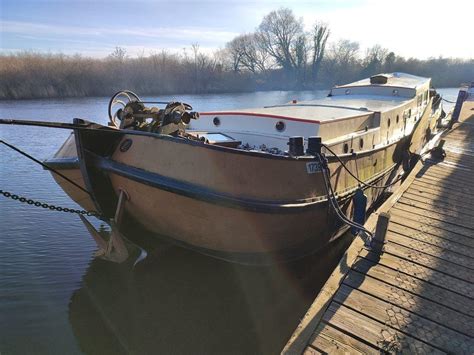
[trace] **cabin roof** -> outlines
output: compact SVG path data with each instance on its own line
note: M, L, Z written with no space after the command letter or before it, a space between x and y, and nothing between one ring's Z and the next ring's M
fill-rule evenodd
M341 119L345 119L370 114L374 112L384 112L404 104L407 100L406 98L389 96L359 95L351 95L350 98L345 96L334 96L316 100L299 102L295 104L291 103L260 108L245 109L228 112L224 111L220 112L210 112L202 114L228 115L251 115L287 119L291 119L314 122L325 122Z
M351 83L343 85L335 86L338 87L346 87L369 86L374 85L378 86L395 87L399 87L410 88L415 89L425 84L430 81L430 78L421 77L405 73L396 72L394 73L387 73L376 75L379 76L387 76L387 84L371 84L371 79L369 78L364 79Z

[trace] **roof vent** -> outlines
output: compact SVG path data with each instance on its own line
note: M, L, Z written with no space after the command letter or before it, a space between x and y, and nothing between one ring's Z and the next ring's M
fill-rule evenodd
M387 75L381 74L379 75L375 75L370 77L370 83L373 84L387 84L389 78Z

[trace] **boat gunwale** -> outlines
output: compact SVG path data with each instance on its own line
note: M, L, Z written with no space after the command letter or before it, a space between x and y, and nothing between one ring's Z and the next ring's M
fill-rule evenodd
M92 156L99 168L110 173L115 174L139 183L190 198L231 208L246 210L259 213L298 213L302 211L319 209L327 206L327 199L326 194L318 197L296 200L263 200L238 197L194 184L175 179L117 162L109 158L101 157L90 152L86 152ZM44 162L49 166L56 169L74 164L79 168L79 161L75 158L54 158ZM336 195L341 202L351 197L360 186L356 185L336 193ZM397 164L394 164L375 175L365 182L372 183L381 179L393 171Z

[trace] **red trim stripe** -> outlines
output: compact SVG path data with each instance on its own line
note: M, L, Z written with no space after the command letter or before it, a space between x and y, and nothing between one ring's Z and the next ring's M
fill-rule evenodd
M227 111L225 112L201 112L200 115L208 115L219 116L228 115L245 116L249 116L262 117L274 119L280 119L299 122L311 123L316 124L320 124L320 120L312 120L292 117L276 115L266 114L257 113L243 112L235 112Z

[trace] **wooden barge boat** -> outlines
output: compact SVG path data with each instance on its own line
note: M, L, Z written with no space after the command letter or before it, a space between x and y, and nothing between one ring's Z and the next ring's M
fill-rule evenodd
M168 103L165 109L149 108L132 92L120 92L113 97L109 106L110 123L108 127L77 119L73 123L86 129L75 129L54 157L44 162L83 187L86 193L56 174L51 174L68 195L85 209L96 211L105 218L113 218L121 191L127 199L124 205L125 216L153 233L206 254L225 259L246 262L261 257L284 259L299 257L321 248L347 228L328 202L328 192L324 177L321 156L327 160L331 185L342 211L351 219L354 215L354 195L362 190L367 197L363 210L370 207L384 190L370 186L382 186L395 180L402 169L409 167L411 157L419 152L425 141L435 129L442 110L439 96L430 87L430 79L402 73L377 75L354 83L334 87L325 99L242 110L193 113L186 104ZM351 171L360 181L346 171Z

